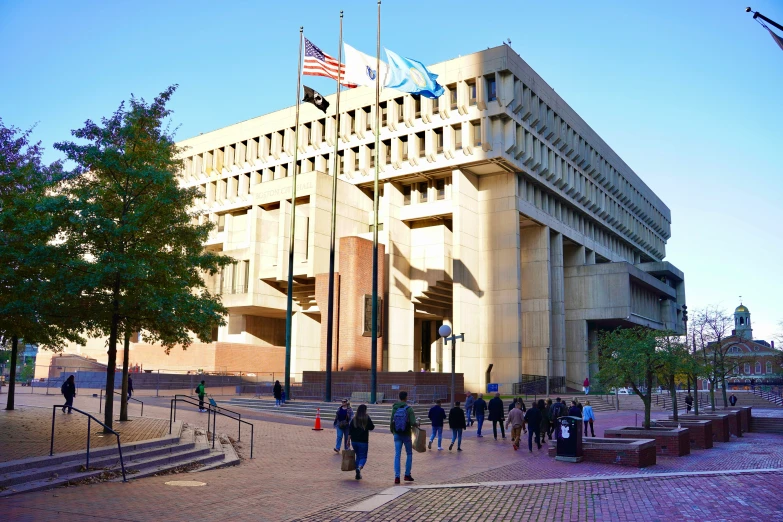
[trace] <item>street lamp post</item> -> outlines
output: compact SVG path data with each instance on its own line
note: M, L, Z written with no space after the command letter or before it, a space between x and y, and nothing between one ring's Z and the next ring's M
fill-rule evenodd
M444 342L452 341L451 372L451 407L455 407L455 376L456 354L456 340L460 340L464 343L464 333L451 336L452 331L450 326L444 324L439 328L438 332L444 340Z

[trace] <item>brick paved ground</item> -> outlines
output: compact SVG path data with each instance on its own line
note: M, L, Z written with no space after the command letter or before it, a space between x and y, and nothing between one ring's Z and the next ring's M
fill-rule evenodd
M334 433L327 415L326 431L313 432L309 421L246 410L243 418L254 419L256 459L244 461L238 468L211 471L187 476L207 482L207 486L196 488L176 488L163 485L170 477L150 477L125 484L115 483L54 490L11 497L0 501L0 512L14 520L85 520L92 516L105 520L170 520L174 521L251 520L290 520L314 512L326 517L325 509L343 509L392 486L393 441L390 435L382 430L371 435L369 461L362 481L354 481L353 474L339 471L340 458L332 452ZM513 451L509 442L493 441L490 426L484 439L476 439L474 428L468 431L463 441L463 452L435 451L414 455L413 473L417 485L492 480L525 480L577 476L590 477L639 473L622 467L589 463L571 464L553 461L542 452ZM783 468L783 435L751 434L737 442L718 444L716 449L697 451L684 458L658 458L659 465L640 473L669 472L680 469L703 470L769 467ZM647 494L648 485L671 479L636 480L628 506L648 509L650 498L663 498L663 494ZM634 424L634 412L624 412L600 415L597 429ZM145 398L145 415L168 419L168 399ZM607 481L600 482L593 489L580 491L578 498L609 495L618 487ZM557 494L588 486L549 486L534 493L540 496L536 506ZM194 424L205 423L205 415L181 406L178 418ZM36 394L19 398L19 404L52 404L55 398ZM220 418L218 432L236 435L236 424ZM700 505L710 506L710 488L696 496ZM740 487L735 495L744 502L756 502ZM783 485L777 475L760 486ZM694 483L709 485L714 478L693 478ZM243 454L248 450L247 432L243 427ZM779 500L770 499L766 504L780 510ZM451 490L440 490L444 500L453 494ZM680 488L682 498L691 499L691 494ZM418 498L420 493L407 497L411 502ZM716 520L706 515L698 520ZM347 514L340 514L339 519L349 519ZM464 506L475 512L468 501ZM474 519L487 519L479 513ZM92 399L96 411L98 399ZM89 409L89 401L80 405ZM437 501L434 506L450 503Z
M4 462L31 457L49 455L52 413L52 408L27 406L18 406L12 411L0 409L0 462ZM87 439L88 417L77 413L64 414L57 410L55 417L55 437L54 452L59 453L86 449ZM114 429L120 433L122 443L158 438L168 433L168 419L139 418L132 417L128 422L115 422ZM101 426L93 422L90 427L90 439L91 447L96 447L116 445L116 437L103 435ZM96 415L98 419L103 419L102 415Z

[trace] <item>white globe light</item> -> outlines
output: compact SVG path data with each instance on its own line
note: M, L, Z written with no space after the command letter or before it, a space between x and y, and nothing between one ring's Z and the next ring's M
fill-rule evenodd
M445 324L443 324L439 329L438 331L441 337L446 337L450 336L452 331L449 325Z

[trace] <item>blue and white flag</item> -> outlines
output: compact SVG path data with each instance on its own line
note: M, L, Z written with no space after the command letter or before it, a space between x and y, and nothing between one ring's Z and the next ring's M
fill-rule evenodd
M415 94L434 99L444 95L444 89L436 80L438 76L432 73L420 62L412 59L404 58L385 48L389 66L387 81L384 86L405 92Z
M357 50L344 42L345 58L345 68L343 78L344 82L352 84L374 87L378 73L378 62L376 57L370 56ZM387 75L387 65L381 61L380 64L380 85L383 86Z

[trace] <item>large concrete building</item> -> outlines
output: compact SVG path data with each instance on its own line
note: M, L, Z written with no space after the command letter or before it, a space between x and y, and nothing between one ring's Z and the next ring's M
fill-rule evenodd
M437 100L419 99L388 88L381 92L379 237L382 244L382 337L379 343L381 370L449 372L451 357L435 332L442 322L465 334L465 342L456 345L456 370L463 373L467 388L483 389L488 379L507 391L526 374L564 376L568 385L577 388L591 372L591 355L598 330L635 324L680 331L681 306L685 303L684 274L664 259L671 222L670 210L618 155L509 47L505 45L430 66L447 92ZM231 312L226 326L217 331L213 345L197 345L186 352L210 351L216 369L253 369L264 356L280 363L284 346L289 236L295 235L293 343L293 373L324 369L332 175L337 175L338 280L335 369L369 369L369 326L363 314L368 293L374 164L375 89L357 88L341 94L339 172L334 173L334 94L327 115L307 103L301 106L299 140L294 143L295 108L291 107L185 140L183 183L201 189L200 211L217 225L206 247L234 257L237 263L209 282ZM298 147L297 223L294 231L289 230L294 147Z

